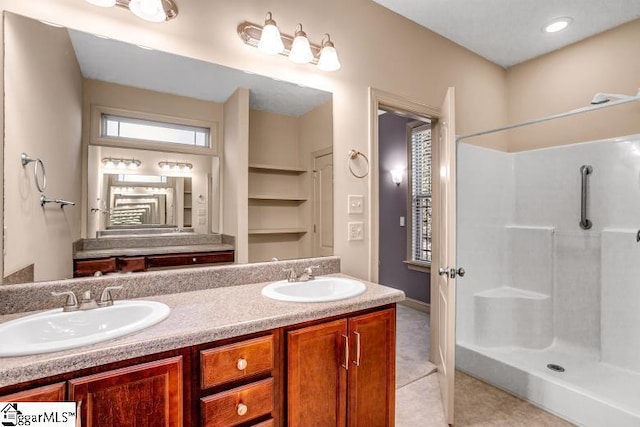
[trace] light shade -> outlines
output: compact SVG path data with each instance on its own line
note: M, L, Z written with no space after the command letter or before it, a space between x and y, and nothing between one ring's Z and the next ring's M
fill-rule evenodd
M102 7L111 7L115 5L116 4L116 0L85 0L90 4Z
M272 19L271 12L268 12L265 20L265 24L262 30L261 37L258 44L258 49L264 53L269 54L278 54L284 51L285 47L282 41L281 35L275 21Z
M401 184L404 170L402 169L394 169L390 171L392 178L392 182L398 186Z
M132 13L142 19L151 22L163 22L167 20L167 15L162 4L162 0L132 0L129 4L129 8Z
M300 25L299 23L296 29L295 35L289 55L290 60L295 63L302 64L311 62L314 56L311 50L310 44L306 34L302 29L301 23Z
M317 65L320 70L327 71L335 71L340 69L341 65L335 48L333 43L332 43L328 34L326 34L326 40L323 39L322 44L319 60Z

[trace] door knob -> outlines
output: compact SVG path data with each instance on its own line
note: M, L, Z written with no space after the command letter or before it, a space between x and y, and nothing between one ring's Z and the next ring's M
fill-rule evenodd
M438 269L438 274L442 276L447 276L450 278L454 279L458 276L462 277L466 274L465 269L461 267L457 269L453 268L447 268L449 267L444 268L442 267Z

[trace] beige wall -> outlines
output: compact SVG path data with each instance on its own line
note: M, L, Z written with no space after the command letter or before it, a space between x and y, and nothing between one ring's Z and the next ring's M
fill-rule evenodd
M594 94L598 92L628 94L636 94L640 85L640 18L629 23L543 56L507 69L507 89L510 124L588 106ZM602 110L511 131L509 137L509 151L516 151L567 144L578 142L640 133L640 102Z
M81 133L82 77L66 30L42 25L13 15L5 21L5 129L4 152L6 160L4 172L5 202L4 226L6 231L4 266L4 277L31 264L35 264L35 280L46 280L72 276L72 242L80 237L81 183L77 176L69 172L79 170L81 163ZM33 163L23 168L20 162L21 152L43 159L47 173L47 184L44 194L50 198L74 201L78 205L61 208L53 203L41 208L39 201L40 195L34 183Z
M333 100L335 175L335 253L342 257L343 272L365 278L370 275L370 236L366 235L364 243L347 241L347 194L368 194L370 179L358 180L349 175L346 159L350 148L369 154L368 90L370 86L401 95L431 106L439 106L448 86L456 86L458 133L466 133L504 124L507 119L505 70L498 66L368 0L337 0L317 1L273 0L267 4L259 0L231 1L213 0L193 0L180 2L180 15L176 20L165 24L146 24L123 9L103 9L78 0L0 0L1 8L34 17L60 23L70 27L245 70L333 92ZM243 44L236 33L237 25L245 20L260 22L270 9L283 32L291 33L298 22L302 22L312 41L318 43L325 32L330 32L344 67L336 73L324 73L309 65L294 65L282 56L270 57L260 55L256 49ZM495 138L490 141L493 147L506 149L506 139ZM368 212L364 217L365 223L370 219Z

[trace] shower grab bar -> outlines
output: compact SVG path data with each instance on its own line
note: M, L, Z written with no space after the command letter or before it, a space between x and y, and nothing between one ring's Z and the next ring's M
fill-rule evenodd
M593 168L589 165L584 165L580 167L581 179L581 219L579 224L582 229L587 230L592 227L592 223L587 217L587 210L588 188L588 175L592 174Z

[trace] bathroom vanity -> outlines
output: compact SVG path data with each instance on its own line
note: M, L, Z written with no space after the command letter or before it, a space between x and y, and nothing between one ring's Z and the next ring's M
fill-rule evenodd
M405 298L403 292L368 282L364 293L353 298L324 303L296 303L273 300L263 296L261 290L268 282L240 284L145 297L168 305L172 312L166 320L141 332L98 344L55 353L0 359L0 400L70 400L79 402L83 425L141 426L146 425L188 426L277 425L393 425L395 385L395 303ZM133 280L153 276L162 281L186 274L208 277L232 274L236 281L240 277L281 278L283 266L301 267L320 262L323 274L335 268L317 260L258 264L138 274ZM104 278L77 280L81 284L112 282L116 279ZM20 316L13 314L0 317L0 323Z

